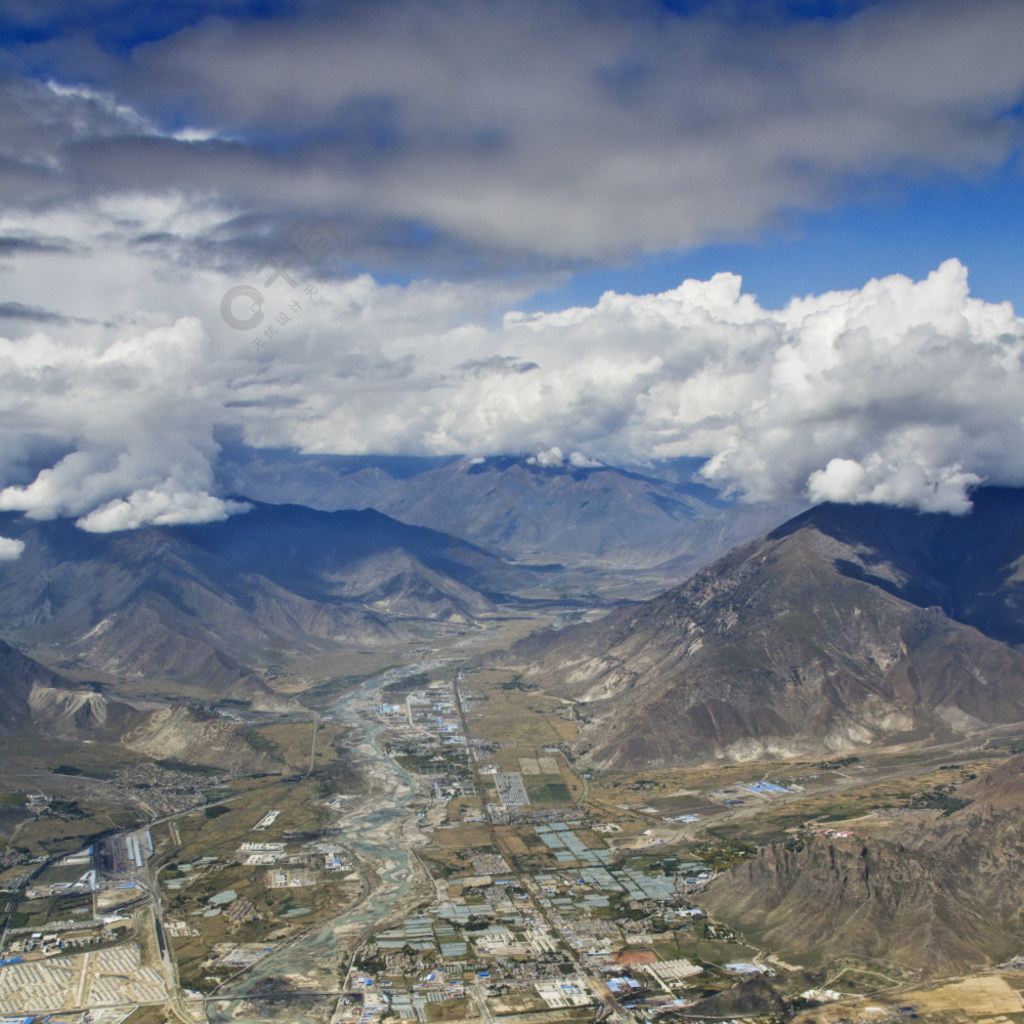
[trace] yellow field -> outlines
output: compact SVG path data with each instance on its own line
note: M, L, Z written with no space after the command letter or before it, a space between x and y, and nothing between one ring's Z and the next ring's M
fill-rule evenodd
M1020 995L1001 973L987 972L956 981L925 988L907 990L895 995L865 997L819 1007L795 1017L792 1024L838 1024L842 1021L862 1022L891 1020L900 1008L911 1007L922 1024L1001 1024L1005 1021L1019 1021L1024 1008Z
M501 683L512 679L512 673L480 673L464 686L468 692L485 694L488 699L479 703L465 716L471 736L500 743L494 758L504 771L519 771L521 757L534 758L545 756L543 747L556 745L575 736L576 726L559 718L556 711L563 706L561 701L538 691L502 690Z
M998 1015L1021 1012L1024 1006L1019 995L1000 974L987 973L931 989L910 991L901 997L901 1004L916 1005L921 1013L934 1013L956 1011L967 1014L971 1019L981 1021Z

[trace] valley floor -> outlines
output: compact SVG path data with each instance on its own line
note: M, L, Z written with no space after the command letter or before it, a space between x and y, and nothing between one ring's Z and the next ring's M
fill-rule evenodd
M34 863L11 863L0 877L7 910L0 975L0 1013L89 1021L342 1024L412 1021L550 1022L719 1020L874 1021L1024 1021L1024 973L1016 964L941 983L904 964L849 957L797 966L708 915L701 895L711 879L767 842L798 847L815 834L881 835L907 815L938 814L956 786L1006 758L1017 736L994 733L944 749L892 748L818 762L733 763L590 777L568 753L577 726L570 706L501 669L471 669L464 656L491 640L479 637L430 652L355 683L316 688L317 713L253 716L249 727L257 745L288 765L288 775L189 774L185 766L166 766L152 779L137 765L119 782L147 820L133 830L115 828L85 851L36 856ZM63 826L50 801L15 831L10 848Z

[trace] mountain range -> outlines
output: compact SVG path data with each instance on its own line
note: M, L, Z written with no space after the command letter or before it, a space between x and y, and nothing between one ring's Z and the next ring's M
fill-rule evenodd
M852 750L869 744L933 740L967 734L997 724L1024 721L1024 604L1024 490L980 489L970 515L928 514L880 506L820 505L708 566L681 585L643 605L622 608L593 623L529 636L500 657L550 693L574 701L581 726L575 753L593 766L624 768L725 758L738 760Z
M558 576L558 558L596 563L616 557L632 564L612 566L613 585L641 565L662 562L662 570L632 587L632 594L651 594L717 553L779 521L779 508L723 503L710 489L688 481L692 465L669 466L671 479L659 479L551 451L512 457L443 459L310 457L227 444L219 471L222 484L233 483L250 510L221 523L150 527L105 534L86 533L70 520L33 521L10 512L0 514L1 535L26 542L18 560L0 564L0 635L65 671L110 679L165 680L272 709L281 702L263 683L266 674L308 657L349 647L381 647L445 628L460 628L493 614L513 596L578 595L591 604L605 600L594 593L609 582L590 573ZM262 495L289 503L271 504L257 499Z
M270 502L294 502L324 510L371 507L406 523L428 527L463 539L508 558L524 561L627 564L644 567L664 565L669 576L679 579L743 541L759 536L803 507L792 504L739 504L692 480L697 459L642 472L613 467L576 453L566 456L558 448L519 455L449 458L306 456L283 450L258 450L227 442L217 471L223 488Z
M740 546L650 602L625 606L590 624L537 633L496 657L548 691L571 702L580 725L574 752L591 766L620 768L850 751L874 743L936 741L1024 719L1024 522L1024 490L983 488L976 491L971 515L925 514L890 507L823 505L794 517L760 539ZM424 636L423 629L459 629L492 615L513 595L552 587L558 566L508 561L471 542L374 511L323 511L299 505L270 505L249 498L250 510L224 522L90 534L66 520L35 522L10 513L0 515L0 533L26 542L20 559L0 564L0 634L76 677L172 681L269 709L284 706L264 682L267 673L300 659L349 648L383 646ZM422 460L393 472L418 481L411 494L437 493L443 472L453 496L464 481L550 480L554 493L624 481L655 494L651 481L605 467L532 456L517 460ZM729 511L707 504L697 521L708 525ZM364 466L339 478L380 476L381 466ZM621 492L608 519L628 521ZM574 522L567 512L550 527L568 531Z
M1024 756L1018 755L980 778L957 787L956 796L968 805L943 816L938 810L907 811L875 821L865 819L859 830L867 835L815 836L801 850L772 845L716 878L700 898L703 905L755 941L782 955L815 966L849 956L896 961L933 976L959 974L1019 955L1024 909Z
M84 532L67 518L37 523L12 514L0 515L0 532L26 543L20 559L0 564L0 632L18 646L46 650L63 667L115 677L178 681L271 707L274 698L259 679L259 673L288 659L349 645L374 646L416 636L423 623L463 624L490 613L506 592L534 584L544 569L515 566L457 538L398 522L374 510L330 512L252 502L250 510L223 522L96 534Z
M207 765L248 772L278 770L280 766L250 745L240 734L236 724L186 703L154 709L141 709L122 701L109 699L95 687L74 682L35 661L0 640L0 735L40 739L48 737L63 740L116 744L153 758L168 758L199 765Z

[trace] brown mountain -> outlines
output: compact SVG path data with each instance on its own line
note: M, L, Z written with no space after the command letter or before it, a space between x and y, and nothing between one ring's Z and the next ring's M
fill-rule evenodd
M222 695L268 701L272 696L259 684L258 673L283 661L349 645L371 646L422 634L424 624L465 624L492 611L504 592L534 583L541 570L516 567L474 546L424 528L407 526L372 510L327 513L301 507L258 505L224 523L141 529L101 535L82 532L70 519L36 523L13 514L0 515L3 534L24 540L26 547L18 561L0 563L0 633L16 644L43 651L61 667L123 678L167 679L201 686Z
M1006 960L1019 953L1024 912L1024 756L1019 755L982 779L959 788L957 796L973 798L971 804L943 818L938 811L903 812L880 836L836 838L816 836L799 852L774 845L717 877L700 900L715 915L740 929L747 937L787 957L815 966L848 955L895 960L939 977Z
M699 462L691 459L674 480L667 464L645 474L590 461L557 456L553 451L538 454L436 458L301 455L289 450L254 449L224 439L218 472L224 488L270 502L290 501L325 510L372 507L403 522L427 527L467 540L510 558L568 563L601 561L663 567L667 579L679 579L740 543L760 534L796 512L797 505L742 504L723 501L713 490L690 480Z
M158 709L139 709L122 701L110 700L90 685L74 683L0 641L0 734L117 744L152 758L172 758L194 764L209 765L245 771L273 770L279 767L269 757L253 748L240 734L237 724L190 705L181 704Z
M852 750L871 743L946 737L1024 719L1024 656L1010 645L1024 637L1021 567L1024 563L1024 491L979 491L971 516L927 515L881 507L822 506L798 517L761 540L736 549L677 588L643 605L624 608L585 626L535 635L513 647L503 659L549 692L574 701L583 724L575 749L592 765L622 767Z
M72 685L68 680L40 664L4 642L0 640L0 733L9 733L23 729L32 724L32 714L29 701L34 688L71 689Z

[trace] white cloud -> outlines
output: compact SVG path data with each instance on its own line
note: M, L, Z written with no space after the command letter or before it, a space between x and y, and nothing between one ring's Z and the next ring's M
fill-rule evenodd
M204 492L196 493L165 488L135 491L125 499L114 499L77 520L77 525L87 532L102 533L133 529L150 525L175 525L222 521L231 515L246 512L252 507L245 503L222 500Z
M24 551L25 546L25 542L18 539L13 539L4 537L0 537L0 562L5 561L12 561L18 559Z
M209 346L198 320L183 318L173 325L130 336L103 337L101 332L68 327L63 334L53 336L38 332L16 340L0 338L0 395L10 418L0 425L5 457L0 458L0 509L23 511L35 518L86 514L115 499L146 490L200 494L213 488L212 462L218 450L211 434L220 414L224 383L206 379ZM23 475L20 436L27 433L49 440L50 446L72 450L26 483L9 483L10 475Z
M872 453L863 465L852 459L832 458L824 470L815 470L808 478L808 497L815 503L826 501L842 503L876 503L917 507L924 511L964 512L969 509L968 489L982 482L978 475L961 471L959 464L931 467L914 463L888 463L877 453Z
M561 467L567 465L577 468L598 468L602 463L579 451L573 451L567 457L559 445L537 450L526 458L526 463L547 468Z
M530 464L534 464L545 468L560 467L565 460L562 450L557 446L553 446L549 448L539 451L528 457L526 461Z
M532 451L538 465L638 464L681 455L704 457L707 480L759 500L801 494L816 500L883 502L932 509L962 510L973 482L1024 484L1024 323L1009 306L971 298L965 268L951 259L920 282L897 275L868 282L860 289L795 299L781 310L763 309L729 273L653 295L606 294L592 307L494 317L509 300L503 291L489 298L485 286L441 284L383 285L366 276L326 285L256 351L247 332L232 331L219 317L219 298L237 279L207 271L162 294L157 269L135 268L139 288L171 308L193 295L204 315L182 316L166 327L49 325L0 344L0 454L0 507L38 517L75 516L86 529L125 529L145 523L199 521L229 514L214 490L217 427L234 428L253 446L294 447L309 453L499 454ZM65 453L27 480L25 433ZM301 292L283 286L267 291L266 316ZM506 372L509 352L530 372Z
M19 300L5 306L0 362L0 507L36 517L73 516L88 530L220 518L232 511L215 493L216 428L233 427L251 444L343 453L535 453L539 464L586 466L688 455L705 457L707 479L759 499L803 492L815 500L872 501L961 510L972 482L1024 483L1022 323L1010 307L971 299L964 268L950 260L922 282L898 276L764 310L731 273L652 295L607 294L593 306L529 315L512 309L538 288L540 277L448 284L441 268L548 268L753 234L788 211L828 206L851 181L937 170L971 173L1003 165L1015 142L1013 113L1024 91L1024 5L1006 0L915 0L870 6L846 19L731 21L723 4L679 18L648 2L590 5L578 0L525 0L512 4L399 0L379 5L296 4L283 19L210 18L125 56L90 48L83 34L22 47L12 58L53 69L53 81L0 77L0 289ZM339 259L377 267L418 260L435 270L430 279L386 286L367 273L305 291L259 268L309 210L340 231ZM235 285L259 286L264 322L250 331L234 331L221 316L221 298ZM181 126L181 81L188 81L190 125Z

